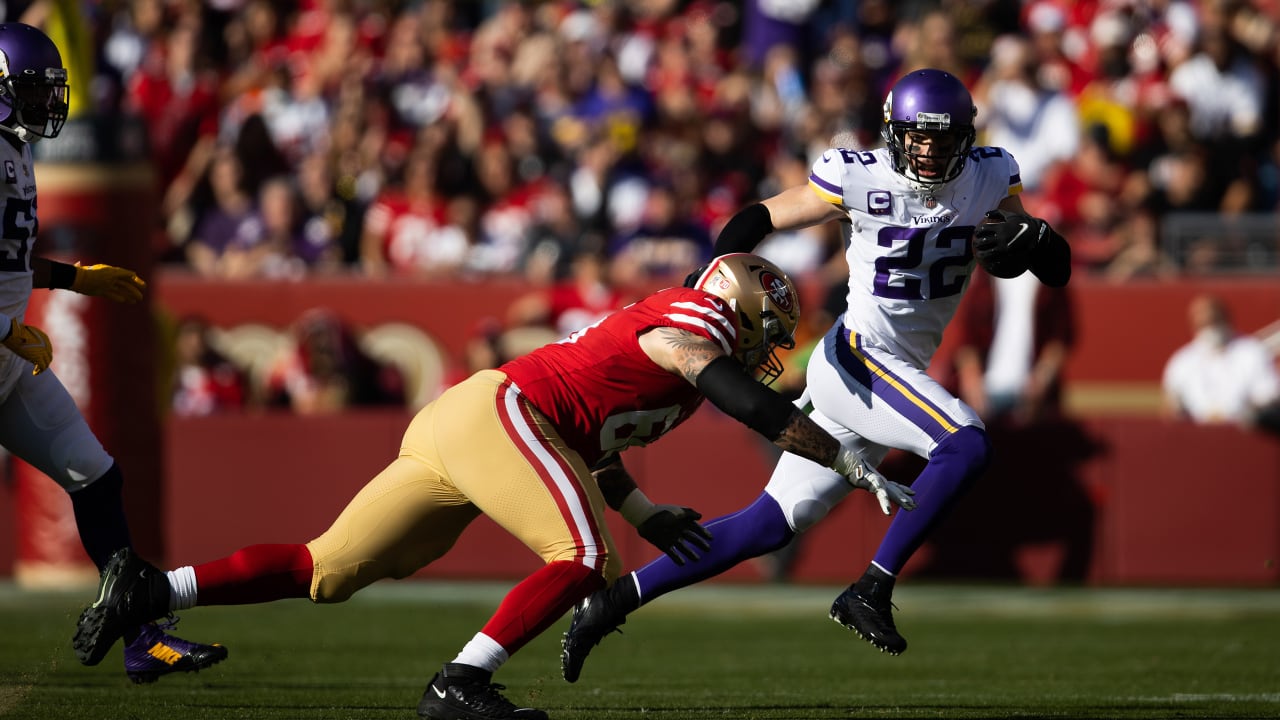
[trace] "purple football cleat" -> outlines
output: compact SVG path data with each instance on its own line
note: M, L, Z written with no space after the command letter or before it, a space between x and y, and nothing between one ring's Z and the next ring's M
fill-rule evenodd
M228 655L227 649L219 644L206 645L185 640L165 633L177 623L177 617L163 624L147 623L142 626L137 637L125 646L124 655L126 673L135 684L155 683L162 675L177 672L195 672L213 665L225 659Z

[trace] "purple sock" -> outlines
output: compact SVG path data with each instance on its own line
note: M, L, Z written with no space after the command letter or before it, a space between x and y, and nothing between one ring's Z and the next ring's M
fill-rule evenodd
M745 560L763 555L785 546L794 535L778 503L766 493L762 493L751 505L739 511L714 519L704 525L712 532L711 548L698 560L678 567L669 557L663 555L634 573L640 589L640 600L642 605L668 592L696 583L724 572Z
M962 495L982 473L990 462L991 446L986 433L976 427L966 426L953 433L935 448L926 467L912 485L917 503L915 510L897 512L874 558L876 564L896 575Z

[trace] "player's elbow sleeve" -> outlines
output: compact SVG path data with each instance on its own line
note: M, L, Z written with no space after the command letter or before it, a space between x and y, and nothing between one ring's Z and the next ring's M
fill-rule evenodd
M716 240L714 250L716 256L732 253L751 252L774 228L768 208L760 203L755 203L733 215L721 231Z
M722 356L708 364L698 376L696 382L697 387L709 401L726 413L772 441L782 433L796 409L791 403L749 376L738 362L727 356Z

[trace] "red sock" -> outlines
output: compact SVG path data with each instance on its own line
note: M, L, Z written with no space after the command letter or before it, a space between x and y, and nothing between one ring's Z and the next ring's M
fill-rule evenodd
M526 578L509 592L482 631L511 655L560 619L575 603L604 586L604 579L598 572L580 563L568 561L555 561L546 565Z
M194 566L199 605L231 605L259 603L288 598L309 598L313 572L313 560L304 544L263 544L246 547L224 558Z

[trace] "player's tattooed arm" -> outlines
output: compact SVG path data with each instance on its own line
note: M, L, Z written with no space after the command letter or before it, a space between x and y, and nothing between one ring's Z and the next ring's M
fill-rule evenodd
M840 449L839 442L798 409L793 409L784 428L774 442L782 450L814 461L829 468L835 461Z
M691 384L696 384L696 379L710 362L725 355L720 346L709 340L688 331L670 327L658 327L640 337L641 346L649 357L662 367L684 378Z
M623 464L619 456L615 455L602 464L593 469L592 473L608 506L615 511L619 511L625 499L633 490L637 489L637 485Z

